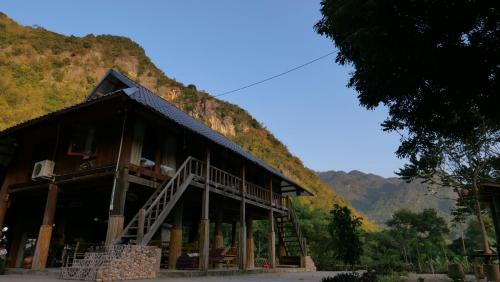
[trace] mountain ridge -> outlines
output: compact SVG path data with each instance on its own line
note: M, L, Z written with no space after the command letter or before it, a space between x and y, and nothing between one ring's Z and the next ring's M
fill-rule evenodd
M450 188L443 188L429 187L418 180L408 183L403 180L396 177L384 177L371 173L365 173L357 170L353 170L349 172L331 170L315 173L336 193L342 196L349 201L355 209L363 213L370 219L379 225L383 226L396 210L404 208L414 211L420 211L426 208L433 208L437 210L439 215L450 221L451 219L451 214L450 210L453 206L454 200L457 196L455 192Z

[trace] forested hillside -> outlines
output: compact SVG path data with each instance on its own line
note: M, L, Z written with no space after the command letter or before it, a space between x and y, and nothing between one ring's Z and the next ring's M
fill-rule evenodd
M457 196L455 192L451 189L440 188L436 190L429 190L427 186L417 181L409 183L397 178L385 178L377 175L364 173L359 171L352 171L347 173L342 171L328 171L318 173L319 177L336 193L350 201L353 207L359 211L363 212L367 217L376 223L382 225L398 210L404 208L417 212L430 208L435 209L439 216L443 217L448 220L451 220L450 210L455 202L454 200Z
M247 112L239 107L213 98L207 93L200 91L193 85L185 85L169 78L153 64L139 45L128 38L108 35L88 35L84 37L66 36L51 32L39 27L27 27L19 25L0 12L0 129L4 129L17 123L81 101L109 68L115 68L178 106L196 118L235 141L251 153L280 170L286 175L315 192L315 197L303 197L301 203L310 207L329 211L335 202L342 205L348 205L347 201L333 192L320 180L314 172L304 166L299 158L291 154L285 146L270 132ZM372 230L376 227L365 219L364 224L365 229Z

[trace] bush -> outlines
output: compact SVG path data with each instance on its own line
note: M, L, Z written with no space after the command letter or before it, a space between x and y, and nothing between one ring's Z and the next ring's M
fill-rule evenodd
M378 281L377 277L377 273L374 271L368 271L364 273L363 274L359 280L361 282L376 282Z
M378 281L377 276L375 271L367 271L360 276L357 272L342 273L332 277L326 277L322 278L321 282L376 282Z
M332 277L326 277L322 278L321 282L360 282L360 277L358 273L354 272L349 272L351 273L341 273L336 275Z

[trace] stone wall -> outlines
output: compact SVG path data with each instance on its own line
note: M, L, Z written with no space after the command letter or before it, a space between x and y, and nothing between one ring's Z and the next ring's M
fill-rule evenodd
M160 269L161 249L156 247L144 246L134 246L124 249L124 250L119 258L112 260L108 266L101 267L97 270L96 281L103 281L101 282L110 281L124 280L141 279L155 279Z

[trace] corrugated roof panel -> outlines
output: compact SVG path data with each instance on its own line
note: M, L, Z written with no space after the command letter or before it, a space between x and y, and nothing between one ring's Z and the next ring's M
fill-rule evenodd
M311 192L297 184L277 170L261 160L255 157L233 141L216 131L207 126L203 123L195 119L166 100L155 94L138 83L130 79L118 72L113 70L109 73L116 75L119 79L133 87L133 86L137 87L137 91L131 93L128 91L127 95L132 99L156 111L164 116L189 129L197 133L222 146L227 148L260 166L272 173L280 177L291 184L311 194Z

